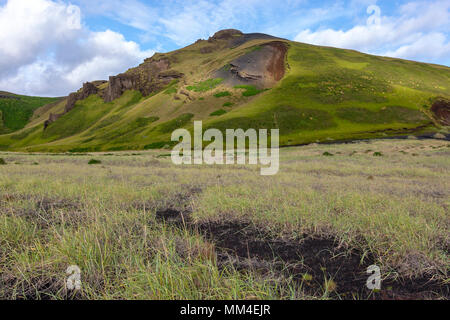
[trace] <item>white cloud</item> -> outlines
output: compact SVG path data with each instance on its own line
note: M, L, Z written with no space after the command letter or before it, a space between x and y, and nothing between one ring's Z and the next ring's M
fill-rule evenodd
M92 15L104 15L121 23L135 28L143 32L142 40L154 40L159 37L171 40L179 46L187 45L200 38L206 38L221 29L237 27L241 28L247 24L255 23L261 15L270 22L273 18L272 13L274 2L270 0L222 0L218 1L206 0L166 0L162 1L112 0L75 0ZM303 1L297 0L285 0L297 5Z
M81 29L80 18L79 12L72 6L68 6L48 1L40 0L29 1L27 0L14 0L8 2L0 11L0 47L0 76L19 66L33 61L35 57L45 52L52 43L63 41L67 38L73 37L75 33Z
M89 14L97 15L100 14L111 18L118 21L123 24L131 26L137 29L146 31L152 29L154 24L158 17L158 13L157 10L137 0L82 0L74 0L83 7L83 11Z
M237 28L249 32L263 32L304 42L354 49L374 54L391 55L431 62L450 63L446 49L448 45L449 15L450 0L415 1L400 5L387 3L385 7L398 8L391 16L384 16L374 0L324 1L320 7L315 7L305 0L286 0L281 3L267 0L179 0L149 1L129 0L125 3L120 0L98 0L94 2L86 0L73 0L83 4L94 15L99 12L121 23L139 29L141 41L146 42L150 41L179 46L187 45L199 38L206 38L216 31L225 28ZM425 47L424 43L434 39L440 40L431 46L435 51L419 50L419 46ZM338 23L346 29L326 28L330 23ZM360 14L362 8L368 9L365 15Z
M197 1L186 1L178 10L174 11L165 10L165 14L159 19L159 23L163 26L164 34L169 38L179 45L186 45L191 43L199 38L205 38L212 35L215 32L222 29L233 28L237 25L242 25L243 22L252 20L256 18L256 14L259 13L257 7L264 7L271 3L267 0L247 0L243 1L231 0L224 0L217 3L203 0Z
M294 40L320 45L333 46L358 50L371 53L410 59L416 59L429 62L438 61L444 61L448 64L450 60L449 48L450 44L446 34L450 25L450 1L438 1L434 2L410 2L400 7L400 15L396 17L379 15L376 5L367 12L372 15L367 19L366 25L357 25L348 30L322 29L313 31L309 29L303 30L296 36Z
M0 77L0 89L20 93L34 95L66 95L82 86L82 82L98 79L106 79L110 75L114 75L140 63L143 59L152 55L153 51L142 51L137 43L125 39L123 35L109 30L98 32L92 32L82 24L80 9L75 6L49 0L9 0L0 10Z
M79 63L65 74L64 78L69 82L76 84L87 80L104 79L106 75L113 75L125 71L130 67L136 65L149 56L153 55L154 51L141 51L139 45L134 42L125 40L123 35L109 30L108 31L92 33L83 47L87 54L91 54L89 58Z
M440 33L431 33L420 37L415 41L409 44L402 46L395 50L386 52L385 55L388 56L409 59L418 60L424 57L428 57L432 61L436 61L450 57L450 42L446 38L444 34Z
M41 95L64 95L79 88L84 81L106 78L138 64L145 58L153 54L153 50L143 51L136 42L127 41L122 34L110 30L94 32L83 23L82 16L108 18L134 28L141 43L151 41L160 50L187 45L200 38L206 38L222 28L237 28L247 32L262 32L310 43L355 49L365 52L450 65L449 39L450 21L450 0L420 2L416 1L402 5L391 15L378 14L377 7L360 16L361 9L376 4L377 0L357 0L330 2L316 8L305 0L286 0L282 4L267 0L166 0L162 1L118 0L69 0L81 7L69 5L67 0L0 0L0 89L21 93ZM339 22L345 29L320 27Z

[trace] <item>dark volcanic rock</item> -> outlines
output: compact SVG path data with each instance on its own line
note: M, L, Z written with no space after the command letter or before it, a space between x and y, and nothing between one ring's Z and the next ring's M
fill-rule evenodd
M98 89L94 84L90 82L86 82L85 84L84 82L82 89L77 92L73 93L69 95L65 109L65 113L69 112L70 111L74 108L76 102L80 100L82 100L88 97L93 94L97 94L99 90Z
M64 112L59 114L55 114L51 113L48 120L44 121L44 130L52 123L58 119L65 114L69 112L74 108L77 101L82 100L88 97L93 94L97 94L99 91L98 87L94 83L90 82L86 82L80 90L76 92L72 93L68 96Z
M217 32L211 37L208 40L208 42L213 42L217 40L225 40L232 39L232 38L241 36L244 34L240 31L235 29L226 29Z
M61 114L56 114L50 113L49 118L50 119L47 119L44 123L44 130L52 123L56 121L58 119L63 115L63 113Z
M105 102L109 102L119 97L127 90L137 90L141 92L143 96L147 96L154 92L162 89L173 80L180 78L184 75L174 70L170 70L170 63L168 59L156 56L156 57L144 60L144 63L137 67L129 70L125 73L109 77L109 85L103 94L103 98Z
M231 85L249 84L262 88L268 88L283 78L285 71L285 59L287 52L287 45L281 41L274 41L262 45L230 62L230 64L225 68L223 68L216 72L216 77L224 78L227 83Z
M231 47L237 47L250 41L255 40L284 40L286 39L279 38L269 35L261 33L251 33L247 34L243 34L242 36L238 37L234 37L229 40L228 46Z
M121 96L123 92L127 90L132 89L137 86L136 81L136 77L132 75L123 74L116 76L109 76L109 83L108 87L105 92L103 97L105 102L109 102Z
M93 94L97 94L102 97L105 102L110 102L118 98L127 90L135 90L140 91L143 96L147 96L162 89L168 85L172 80L182 78L183 74L174 70L170 70L170 64L169 59L160 54L156 54L151 58L147 59L139 66L119 75L110 77L108 85L105 89L99 89L100 86L106 83L106 81L85 82L79 91L72 93L68 96L66 105L63 113L59 114L51 114L48 120L44 124L44 130L53 122L65 114L69 112L74 108L77 101L82 100Z
M0 99L9 99L20 100L21 98L16 96L8 95L6 95L0 94Z
M431 110L433 113L438 122L443 125L448 126L450 125L450 100L440 99L433 103Z

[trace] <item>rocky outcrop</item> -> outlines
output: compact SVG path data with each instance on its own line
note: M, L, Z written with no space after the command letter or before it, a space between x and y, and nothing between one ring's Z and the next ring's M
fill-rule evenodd
M281 41L273 41L253 48L247 53L230 62L228 65L216 72L216 77L224 78L226 82L231 85L236 85L245 84L254 85L261 88L267 88L272 86L277 82L282 79L285 73L285 59L287 52L287 44Z
M228 47L233 48L237 47L246 43L250 41L257 40L286 40L269 35L260 33L250 33L248 34L244 34L241 36L235 36L230 39L227 44Z
M212 42L220 40L227 40L231 39L235 37L239 37L243 35L244 34L240 31L235 29L227 29L216 32L212 37L211 36L208 40L208 42Z
M76 92L70 94L67 98L67 102L63 113L59 114L50 114L49 119L44 122L44 129L65 114L71 111L75 106L77 101L83 100L93 94L99 94L105 102L110 102L118 98L127 90L135 90L140 91L143 96L147 96L164 88L172 81L183 77L182 73L170 69L170 64L169 59L158 53L151 58L145 59L143 63L139 66L119 75L110 77L106 89L103 85L108 81L97 81L84 83L82 88Z
M226 29L217 32L205 42L210 43L213 47L205 47L200 50L207 51L213 49L217 49L217 46L221 47L235 48L253 40L272 40L276 41L283 40L287 40L262 33L247 33L245 34L238 30L234 29ZM196 43L200 43L205 40L199 39Z
M56 114L51 113L48 118L44 123L44 130L52 123L58 119L65 114L69 112L74 108L77 101L82 100L88 97L93 94L97 94L99 91L98 87L92 82L86 82L81 89L76 92L70 94L67 99L66 105L63 112L64 113ZM98 83L100 82L96 81Z
M160 54L144 61L144 63L137 67L129 70L125 73L109 77L109 85L103 93L103 98L105 102L109 102L119 97L127 90L135 90L140 91L143 96L147 96L162 89L169 84L172 80L182 78L183 74L173 70L170 70L170 64L169 59L162 57Z
M49 119L47 119L44 123L44 130L47 129L47 128L50 124L54 122L61 117L64 113L59 114L55 114L51 113L50 112Z
M105 102L109 102L119 97L127 90L133 89L133 88L137 87L136 77L132 75L123 74L116 76L109 76L109 84L107 88L104 93L103 98Z
M65 109L65 113L69 112L70 111L75 107L75 103L80 100L86 99L88 97L93 94L98 94L99 90L96 85L90 82L87 82L83 84L83 86L78 92L72 93L69 95Z
M434 116L438 122L442 125L446 126L450 126L450 101L446 99L437 99L433 104L431 108L432 113L433 112Z
M9 99L20 100L21 98L16 96L8 95L6 95L0 94L0 99Z
M244 35L241 31L233 29L222 30L217 32L211 37L207 40L198 39L194 44L200 44L200 48L199 50L201 54L207 54L227 48L231 47L230 43L235 39L242 37Z
M71 111L75 106L77 101L83 100L93 94L99 94L105 102L110 102L118 98L127 90L135 90L140 91L143 96L147 96L164 88L172 81L183 77L182 73L170 69L170 64L169 59L158 53L151 58L145 59L143 63L139 66L119 75L110 77L107 87L103 88L106 81L97 81L84 83L82 88L78 91L70 94L67 98L67 102L63 113L59 114L50 114L49 119L44 122L44 129L65 114Z
M254 82L261 81L263 78L262 72L261 74L251 74L245 71L241 66L233 64L230 64L230 73L233 74L236 78L245 82Z

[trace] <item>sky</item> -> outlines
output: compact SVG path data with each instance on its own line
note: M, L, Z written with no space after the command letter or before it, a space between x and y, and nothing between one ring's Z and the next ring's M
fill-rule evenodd
M246 33L259 32L301 42L352 49L367 53L401 58L450 66L450 0L401 1L353 0L344 1L270 0L92 0L0 0L0 90L22 94L42 96L64 96L81 87L83 82L104 79L138 65L156 52L168 52L188 45L199 39L206 39L218 30L230 28L238 29Z

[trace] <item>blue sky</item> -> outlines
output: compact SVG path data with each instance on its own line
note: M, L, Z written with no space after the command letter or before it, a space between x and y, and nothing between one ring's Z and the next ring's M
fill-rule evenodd
M142 0L0 0L0 89L19 93L50 96L64 95L79 88L84 81L104 79L136 65L156 51L167 52L188 45L200 38L207 38L220 29L235 28L245 32L261 32L302 42L353 49L364 52L446 65L450 66L450 0L422 1L382 1L370 0L324 1L288 0L283 1L263 0L232 0L214 1L166 0L162 1Z
M140 43L144 49L152 49L158 47L169 51L191 43L199 38L207 38L220 29L235 28L245 32L262 32L290 39L294 39L301 30L308 29L318 30L328 28L339 30L347 30L357 25L365 24L369 16L366 11L370 5L377 4L384 15L396 15L400 6L408 1L303 1L283 1L279 2L262 0L254 1L245 0L241 1L136 1L99 1L93 5L90 0L76 0L75 3L83 9L85 21L92 29L99 31L109 28L122 33L129 39ZM131 14L116 9L126 6ZM140 15L134 15L135 11L140 11Z

